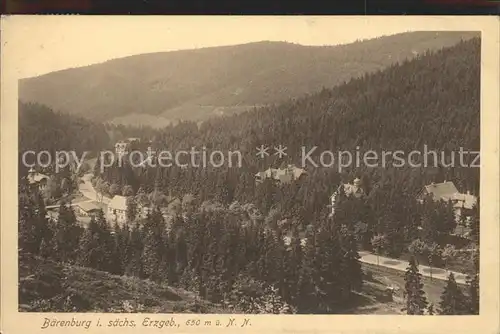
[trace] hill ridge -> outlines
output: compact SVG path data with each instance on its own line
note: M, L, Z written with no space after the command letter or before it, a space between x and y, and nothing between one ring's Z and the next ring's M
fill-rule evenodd
M140 115L147 114L163 118L167 123L175 119L201 121L218 116L222 107L224 115L240 112L254 106L278 103L288 99L315 92L325 87L334 87L347 81L351 78L382 69L406 59L415 57L420 53L453 45L475 34L468 32L411 32L333 46L309 46L287 42L264 41L233 45L133 55L83 67L67 69L20 81L19 90L20 99L27 102L38 102L58 111L79 115L99 121L111 122L128 117L140 122Z

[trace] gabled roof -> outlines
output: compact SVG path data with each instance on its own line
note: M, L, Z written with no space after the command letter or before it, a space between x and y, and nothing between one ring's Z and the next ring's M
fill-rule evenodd
M476 196L469 194L455 194L452 199L453 200L457 202L457 203L453 206L462 208L471 209L477 204L477 200Z
M365 195L365 193L362 187L353 185L354 184L347 183L345 184L341 184L330 197L332 199L336 198L342 186L344 188L344 192L348 197L352 195L357 198L361 197L361 196Z
M28 175L28 180L30 184L38 183L42 181L47 181L49 177L46 175L40 173L32 172L30 170L31 175Z
M94 202L81 202L83 203L78 203L77 206L81 208L83 211L87 212L96 211L102 209Z
M108 205L108 208L119 210L126 210L127 208L127 198L123 196L117 195L112 198Z
M424 193L432 195L433 200L436 201L442 200L447 201L453 201L456 208L461 208L472 209L477 202L477 197L468 193L467 194L463 194L458 191L453 182L448 181L443 183L431 184L424 187Z
M288 182L294 179L298 179L301 175L308 173L304 169L298 168L293 165L289 165L288 167L276 169L277 168L269 168L264 171L256 173L255 176L263 178L273 178L280 181L284 182Z
M452 200L455 195L459 193L458 189L455 187L454 183L449 181L447 183L446 181L442 183L436 183L425 186L425 191L429 194L431 194L434 200L437 201L442 199L445 200Z

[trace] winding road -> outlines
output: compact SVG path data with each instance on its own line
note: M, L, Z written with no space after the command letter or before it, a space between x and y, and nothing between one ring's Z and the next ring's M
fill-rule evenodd
M103 195L97 193L97 192L92 185L91 181L92 175L93 174L89 173L84 175L81 179L83 182L79 184L79 190L81 194L87 198L92 201L101 202L107 205L111 200L111 199Z
M360 257L359 261L363 263L371 264L393 269L405 272L408 265L408 261L398 260L400 259L394 259L382 256L379 256L377 262L377 255L367 252L359 252ZM442 268L431 267L423 265L419 265L418 267L421 274L426 277L430 277L438 279L443 280L447 280L449 274L451 271L454 275L456 282L460 284L466 284L466 274L461 273L447 270Z

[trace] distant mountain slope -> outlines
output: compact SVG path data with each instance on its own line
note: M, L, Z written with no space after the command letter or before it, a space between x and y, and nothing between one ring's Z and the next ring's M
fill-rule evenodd
M19 99L45 104L54 110L78 115L101 121L119 121L127 115L148 114L161 116L161 124L177 119L203 120L213 116L224 114L238 113L255 105L277 103L290 98L317 91L324 87L332 87L368 72L379 70L405 59L412 58L426 50L433 50L453 45L462 39L467 39L477 34L469 32L411 32L338 46L305 46L281 42L261 42L239 45L147 54L117 59L94 65L50 73L39 77L20 80ZM155 123L148 119L147 123Z

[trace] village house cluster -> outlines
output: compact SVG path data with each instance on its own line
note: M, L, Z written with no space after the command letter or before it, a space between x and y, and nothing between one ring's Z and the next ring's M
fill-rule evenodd
M477 197L468 192L460 193L453 182L445 180L441 183L432 183L423 187L416 199L421 204L426 196L435 201L452 202L457 226L456 234L466 237L469 231L468 225L472 211L477 203ZM95 217L99 211L103 210L106 219L111 222L115 222L121 225L127 221L127 208L128 204L127 197L116 194L114 197L105 201L99 200L85 200L72 204L76 213L82 221L90 221L90 217ZM307 175L307 171L290 164L281 168L269 168L254 175L256 184L260 184L269 179L279 184L288 184L298 181ZM349 198L362 198L367 195L366 191L361 179L356 178L350 183L342 183L337 186L330 197L330 216L334 216L337 199L341 191ZM32 167L28 173L27 179L30 186L42 191L47 187L49 176L36 172ZM121 155L129 154L131 148L136 147L140 142L140 138L127 138L129 139L115 143L115 153ZM151 212L151 206L137 203L137 216L144 218ZM53 212L58 210L58 205L47 206L49 216L53 218L57 216Z

